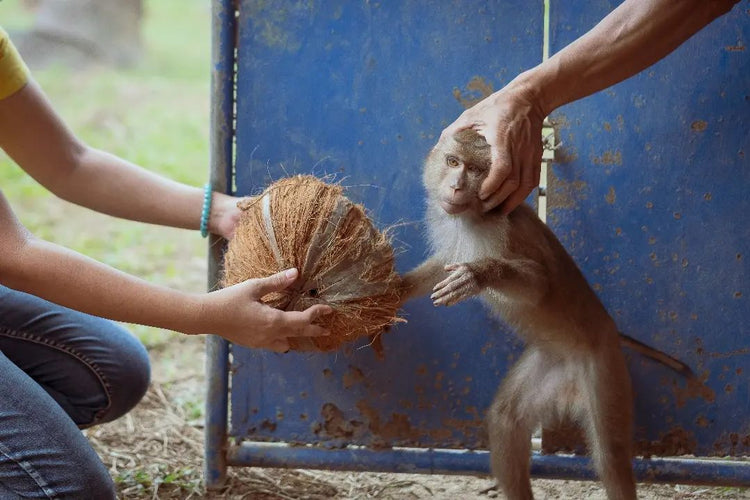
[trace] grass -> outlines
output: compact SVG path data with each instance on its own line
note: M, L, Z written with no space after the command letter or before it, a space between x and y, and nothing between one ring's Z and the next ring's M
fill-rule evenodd
M155 172L191 185L201 185L208 179L208 158L210 51L210 3L203 0L147 0L142 28L143 58L137 66L124 70L101 67L79 71L58 67L37 71L33 75L70 128L89 145L115 154ZM102 216L58 200L27 175L6 156L0 153L0 187L25 226L37 236L66 246L119 269L152 281L183 289L203 290L205 281L205 243L196 233L158 228ZM21 30L31 25L33 18L19 0L0 1L0 16L7 31ZM136 326L131 329L149 346L168 340L172 334L151 328Z

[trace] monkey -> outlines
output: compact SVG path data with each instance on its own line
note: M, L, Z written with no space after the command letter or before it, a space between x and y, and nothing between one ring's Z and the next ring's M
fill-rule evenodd
M401 278L401 302L430 293L434 306L449 306L478 295L492 313L511 327L527 347L503 380L487 413L491 472L509 500L532 499L530 469L531 435L538 425L567 417L582 425L595 469L610 499L624 500L637 498L632 463L633 395L621 342L687 376L693 373L681 362L634 339L621 335L612 319L563 245L527 204L522 204L506 216L496 209L483 213L478 191L489 171L491 160L489 144L476 131L469 129L441 138L425 159L422 180L427 193L426 223L431 257Z

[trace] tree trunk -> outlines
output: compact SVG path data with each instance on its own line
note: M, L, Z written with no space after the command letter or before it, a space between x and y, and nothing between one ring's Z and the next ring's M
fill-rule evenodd
M93 63L108 64L119 66L132 66L141 56L141 39L140 32L143 9L142 0L35 0L35 18L33 27L30 31L14 37L14 41L29 65L35 67L58 63L79 67Z

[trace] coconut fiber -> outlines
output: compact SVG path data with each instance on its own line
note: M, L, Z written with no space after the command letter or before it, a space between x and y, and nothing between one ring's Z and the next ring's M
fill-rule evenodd
M242 213L234 238L230 241L224 260L223 286L228 286L252 278L264 277L294 266L301 272L298 281L284 292L270 294L262 298L263 302L280 309L301 311L315 304L329 304L334 311L317 322L330 330L331 336L308 338L289 338L291 349L329 351L360 337L377 334L397 319L399 277L394 269L393 251L388 237L374 228L361 206L353 203L345 197L341 186L326 183L312 176L296 176L279 180L267 188L260 196L246 199L239 203Z

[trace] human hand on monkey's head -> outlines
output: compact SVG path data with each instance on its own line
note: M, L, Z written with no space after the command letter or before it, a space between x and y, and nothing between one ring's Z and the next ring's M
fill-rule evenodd
M482 184L479 195L485 212L491 210L502 203L502 211L505 215L518 206L539 183L542 150L541 131L545 114L540 105L534 98L534 92L518 78L499 91L492 94L479 103L463 112L458 118L441 133L441 142L464 129L474 129L485 138L491 149L492 162L489 174Z

